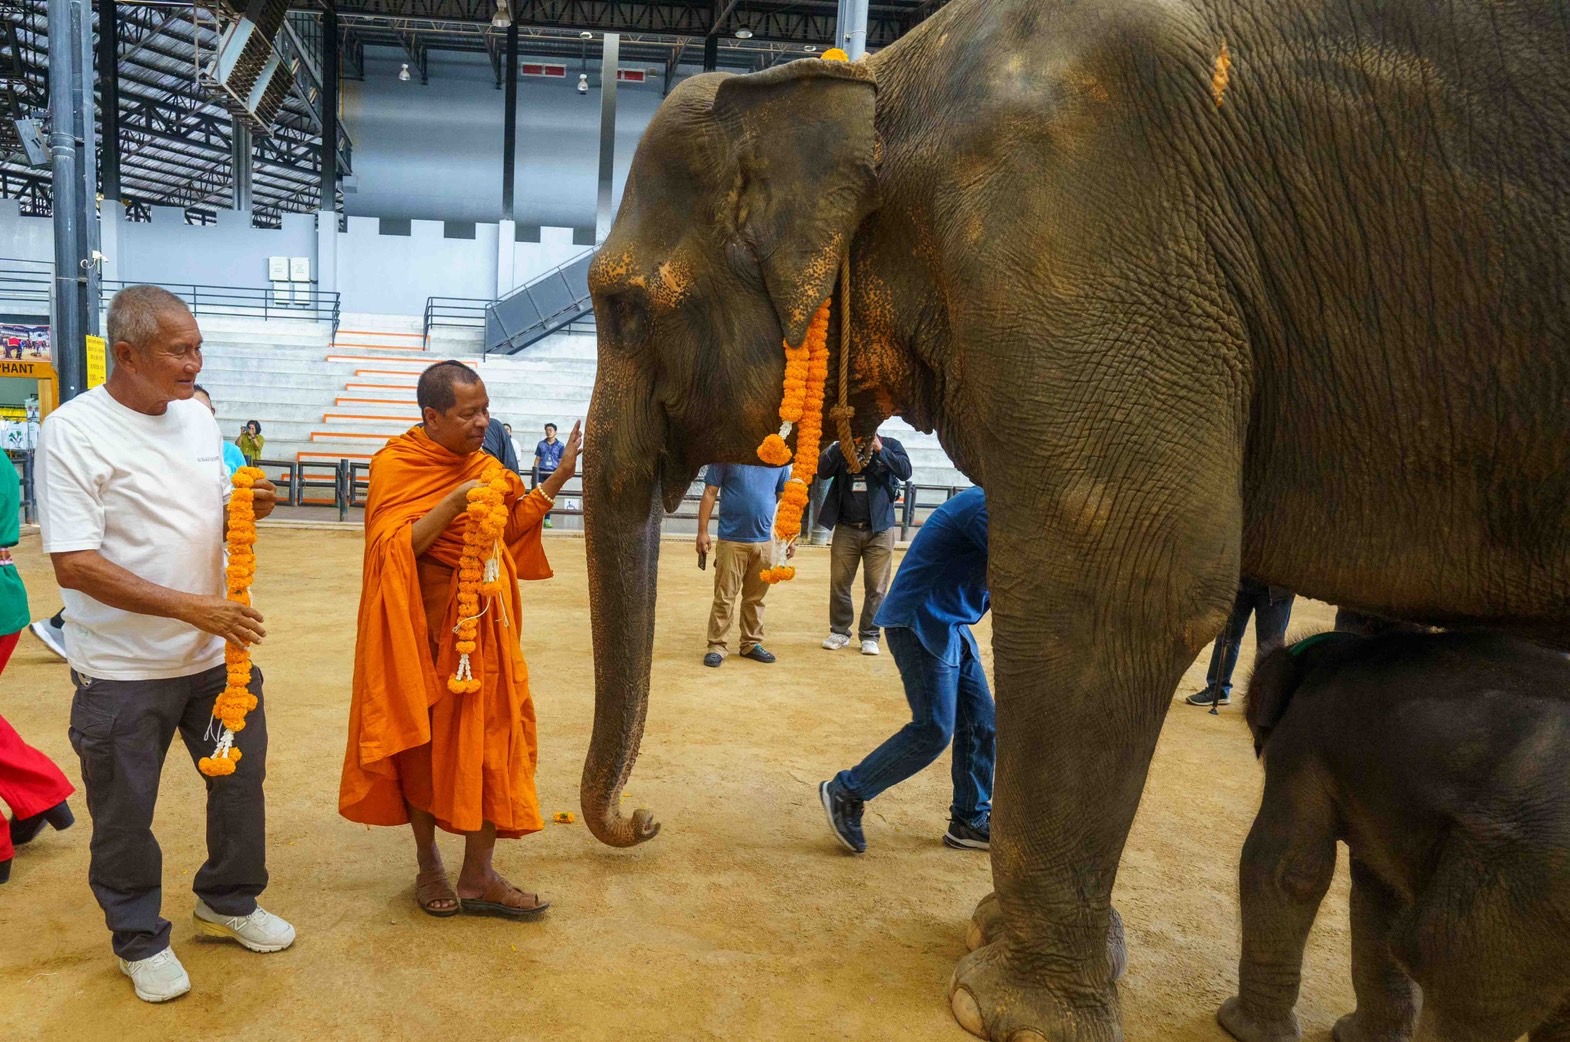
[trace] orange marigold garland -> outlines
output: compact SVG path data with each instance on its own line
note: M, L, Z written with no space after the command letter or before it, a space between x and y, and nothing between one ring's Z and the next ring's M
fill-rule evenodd
M826 299L811 320L802 346L796 349L785 343L786 364L780 413L783 424L778 434L769 436L757 449L760 460L777 467L791 460L791 454L784 442L794 423L796 430L795 466L779 501L774 526L775 558L799 536L803 515L808 504L810 485L816 474L822 430L822 406L828 371L827 340L830 306ZM768 584L794 579L795 568L779 564L761 571L760 576Z
M459 559L458 622L455 628L459 658L454 676L448 679L448 689L456 695L480 691L481 682L473 676L469 656L477 647L478 620L484 613L480 606L480 597L492 598L503 591L500 541L508 519L505 497L507 483L501 466L494 464L485 470L479 484L467 493L467 524L463 550Z
M225 642L226 686L215 702L212 716L222 724L212 756L200 759L199 770L210 778L233 774L242 752L234 746L235 734L244 728L246 714L257 706L258 700L248 689L252 673L249 647ZM228 509L227 541L226 592L227 599L246 605L251 605L249 590L254 580L256 531L254 507L254 483L265 475L255 467L241 467L231 478L233 490Z

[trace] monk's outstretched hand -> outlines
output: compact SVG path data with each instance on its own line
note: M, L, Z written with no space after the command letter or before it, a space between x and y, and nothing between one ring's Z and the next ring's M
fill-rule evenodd
M558 473L565 473L565 477L570 477L576 472L577 464L582 451L583 439L581 421L576 421L565 443L562 458L558 467Z
M222 637L229 642L241 646L259 643L265 636L262 614L253 607L219 597L194 597L183 615L186 622L201 630Z

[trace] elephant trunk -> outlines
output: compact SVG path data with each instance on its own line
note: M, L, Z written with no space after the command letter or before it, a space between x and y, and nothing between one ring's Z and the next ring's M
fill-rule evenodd
M649 810L639 809L629 818L621 813L620 796L636 759L646 719L652 652L660 528L663 512L656 491L655 452L619 451L616 417L597 417L598 409L591 407L589 430L606 451L585 458L585 527L596 693L593 732L582 776L581 801L586 825L601 842L625 848L655 837L660 828Z

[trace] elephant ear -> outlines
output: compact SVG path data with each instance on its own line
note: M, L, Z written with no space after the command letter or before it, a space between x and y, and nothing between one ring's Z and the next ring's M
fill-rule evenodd
M719 86L711 109L715 122L732 143L736 166L733 192L729 198L731 231L757 258L768 293L789 343L802 344L812 315L832 291L843 251L860 222L876 208L875 80L866 65L806 59L755 74L728 78Z
M1288 712L1295 694L1311 672L1331 654L1363 639L1354 635L1340 632L1325 632L1310 636L1290 645L1272 644L1261 648L1249 681L1245 709L1245 720L1254 738L1256 755L1261 757L1271 734Z

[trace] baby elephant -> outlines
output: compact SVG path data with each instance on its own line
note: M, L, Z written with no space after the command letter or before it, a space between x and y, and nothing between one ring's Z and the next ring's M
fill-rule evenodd
M1337 839L1351 850L1352 967L1358 1009L1335 1024L1336 1042L1512 1042L1527 1034L1532 1042L1570 1042L1570 663L1559 654L1497 635L1392 633L1374 637L1324 633L1262 657L1250 684L1246 714L1266 775L1263 801L1243 851L1240 874L1243 938L1239 996L1224 1003L1217 1017L1224 1028L1242 1042L1294 1042L1302 1036L1294 1011L1306 938L1335 869Z

